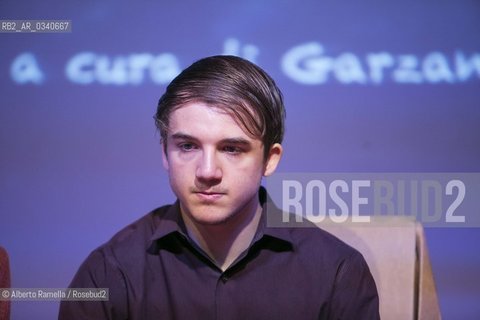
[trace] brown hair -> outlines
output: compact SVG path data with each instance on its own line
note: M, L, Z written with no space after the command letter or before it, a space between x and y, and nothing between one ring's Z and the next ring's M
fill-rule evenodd
M165 93L160 98L155 116L155 123L160 132L162 141L164 145L168 134L169 119L170 115L174 110L191 102L201 102L224 111L228 114L252 137L262 140L264 147L265 156L267 156L271 146L275 143L282 143L284 132L285 112L282 94L272 78L262 69L249 61L235 56L213 56L199 60L181 72L168 86Z

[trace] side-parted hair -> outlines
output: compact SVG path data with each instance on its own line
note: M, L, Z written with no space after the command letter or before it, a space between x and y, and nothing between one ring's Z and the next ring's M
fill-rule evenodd
M173 111L192 102L200 102L212 107L217 108L231 116L246 133L253 138L259 139L263 142L265 158L273 144L282 142L284 133L285 111L282 94L272 78L262 69L249 61L239 57L218 55L205 58L197 61L180 73L168 86L159 101L155 118L155 123L160 132L162 141L165 147L168 134L170 116Z

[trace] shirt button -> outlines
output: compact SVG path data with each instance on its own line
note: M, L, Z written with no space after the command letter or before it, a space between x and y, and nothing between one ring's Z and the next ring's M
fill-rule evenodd
M223 283L227 282L229 278L228 277L228 276L224 274L224 275L221 276L221 280Z

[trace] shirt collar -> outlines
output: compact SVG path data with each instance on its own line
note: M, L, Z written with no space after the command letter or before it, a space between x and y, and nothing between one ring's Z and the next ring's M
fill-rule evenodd
M162 217L158 217L155 230L151 238L152 242L163 238L164 237L177 232L183 235L187 234L185 226L182 217L181 219L179 200L177 199L175 203L168 207L167 211Z
M293 245L290 230L289 228L279 227L269 227L267 224L267 217L276 216L281 216L282 212L276 207L263 186L261 186L258 193L259 199L262 206L263 207L261 219L252 243L256 243L267 238L272 240L280 248L291 250ZM157 217L155 230L151 238L151 245L148 251L152 253L157 252L161 246L161 242L166 241L171 235L176 234L181 236L184 238L188 238L188 234L180 212L179 199L169 207L163 217Z
M261 219L256 234L254 238L254 242L260 239L264 236L267 236L277 240L281 241L290 246L293 244L291 233L289 228L281 227L272 227L268 225L267 221L273 217L281 217L282 213L280 209L276 207L274 203L263 186L261 186L259 190L259 199L261 204L263 208Z

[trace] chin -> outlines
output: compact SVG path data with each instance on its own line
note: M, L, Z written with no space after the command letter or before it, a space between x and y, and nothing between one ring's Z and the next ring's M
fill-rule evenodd
M192 205L185 208L187 212L185 212L194 223L201 225L210 226L221 225L226 223L233 219L236 215L235 210L230 210L224 206L208 204L201 204L197 203Z
M221 213L215 213L209 212L207 213L200 213L194 214L190 216L193 221L198 224L209 226L221 225L226 223L233 218L233 214Z

